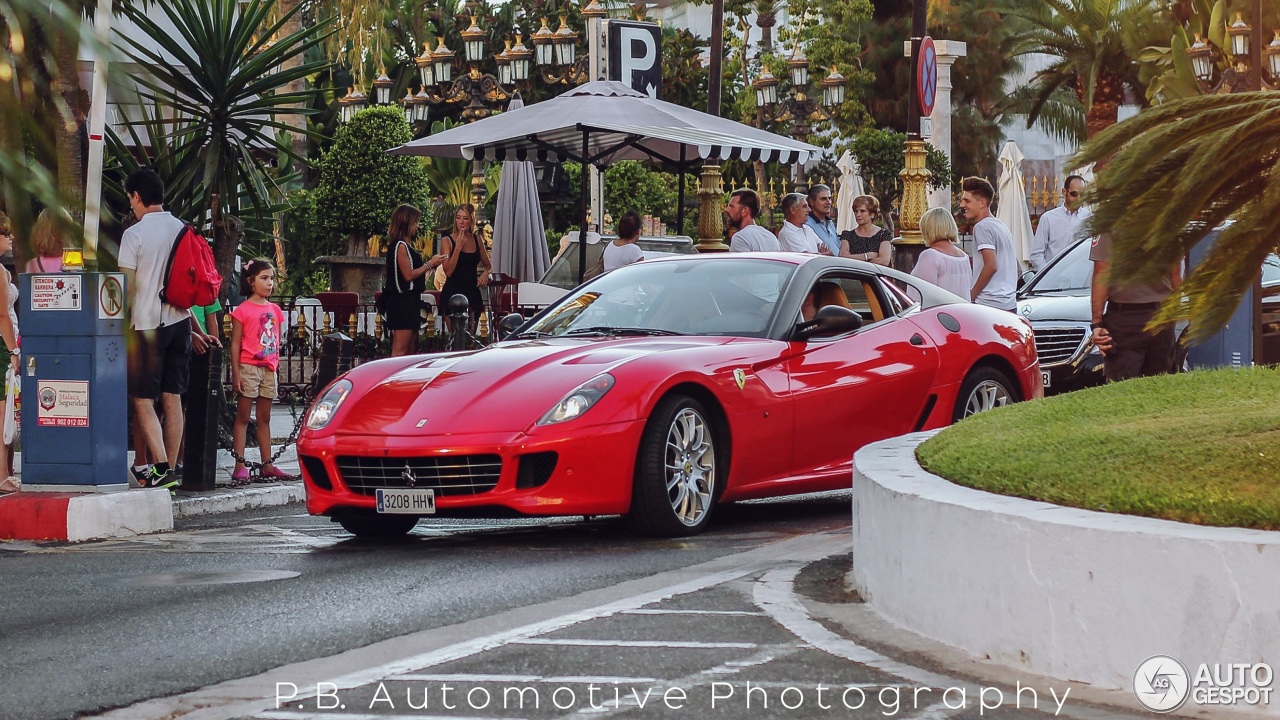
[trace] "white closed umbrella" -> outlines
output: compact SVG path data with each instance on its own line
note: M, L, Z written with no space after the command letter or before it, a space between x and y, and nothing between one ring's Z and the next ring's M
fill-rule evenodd
M533 162L510 160L503 163L497 194L492 254L494 271L507 275L519 282L536 282L545 274L550 264L550 259L537 189L536 173ZM510 111L524 106L518 95L509 104Z
M1015 142L1007 141L998 158L1001 170L997 192L999 201L996 215L1009 229L1013 238L1015 252L1020 264L1019 272L1029 269L1029 258L1033 237L1031 221L1026 201L1025 184L1021 168L1024 156Z
M841 172L836 204L837 220L837 232L844 232L852 229L856 226L853 210L853 201L855 197L866 194L859 164L850 151L845 151L835 165Z

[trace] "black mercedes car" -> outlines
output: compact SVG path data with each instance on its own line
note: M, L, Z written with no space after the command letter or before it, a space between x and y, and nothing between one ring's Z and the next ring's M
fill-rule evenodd
M1032 323L1045 394L1049 395L1103 384L1103 357L1091 341L1090 316L1090 289L1093 263L1089 259L1090 242L1086 239L1078 242L1060 254L1024 285L1018 293L1018 313Z
M1089 258L1090 242L1085 238L1064 251L1025 283L1018 293L1018 312L1033 325L1045 396L1102 384L1104 380L1102 355L1091 341L1090 316L1090 290L1093 264ZM1262 290L1264 359L1269 363L1280 362L1280 258L1273 254L1264 263L1261 282ZM1174 368L1187 370L1187 347L1180 341L1175 350ZM1180 340L1186 325L1180 324L1177 329ZM1223 360L1216 364L1231 364Z

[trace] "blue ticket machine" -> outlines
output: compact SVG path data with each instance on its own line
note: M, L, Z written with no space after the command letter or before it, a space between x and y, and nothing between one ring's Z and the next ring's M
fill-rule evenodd
M127 354L124 334L126 298L123 275L110 273L20 274L20 333L22 338L21 373L22 394L21 431L23 490L86 492L127 489Z

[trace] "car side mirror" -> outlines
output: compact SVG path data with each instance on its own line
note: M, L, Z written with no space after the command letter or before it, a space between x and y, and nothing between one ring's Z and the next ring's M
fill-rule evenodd
M1026 270L1019 278L1017 284L1017 289L1021 289L1036 276L1036 270Z
M506 315L500 320L497 327L499 339L505 338L518 331L522 327L525 322L525 318L519 313L514 312Z
M828 305L819 309L812 320L798 323L795 327L793 333L794 340L805 341L814 337L833 336L853 332L861 328L863 321L862 316L851 309L836 305Z

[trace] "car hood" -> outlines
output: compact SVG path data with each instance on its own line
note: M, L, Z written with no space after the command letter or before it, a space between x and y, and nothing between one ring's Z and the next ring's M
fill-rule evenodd
M476 352L429 357L411 365L399 367L357 394L339 426L342 433L380 435L435 435L524 431L574 388L597 375L659 353L673 367L687 366L687 351L729 344L733 338L646 337L642 338L553 338L500 343Z
M1088 323L1090 319L1091 307L1088 293L1081 295L1069 294L1065 293L1039 294L1021 297L1017 303L1019 315L1031 321L1054 320L1061 320Z

